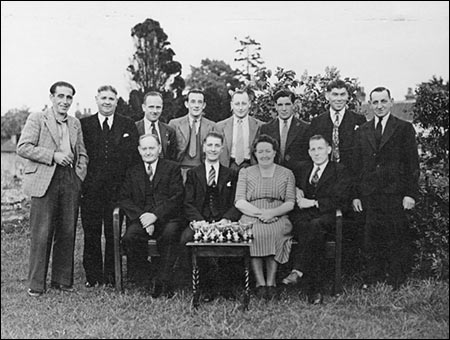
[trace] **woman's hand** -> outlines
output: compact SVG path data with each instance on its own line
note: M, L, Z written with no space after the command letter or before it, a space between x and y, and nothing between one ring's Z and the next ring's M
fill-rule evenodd
M277 218L279 217L275 216L274 211L270 209L264 209L263 211L262 209L261 215L258 217L260 221L264 222L265 223L270 223L274 222L279 219Z

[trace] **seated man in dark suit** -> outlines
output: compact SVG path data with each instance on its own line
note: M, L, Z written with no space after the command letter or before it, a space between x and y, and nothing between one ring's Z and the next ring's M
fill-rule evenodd
M309 146L309 154L312 160L301 162L294 172L296 179L296 186L304 193L304 197L297 194L297 204L299 209L295 209L291 216L294 227L293 232L299 243L297 247L292 251L291 256L293 263L293 271L283 280L283 284L294 284L305 274L309 302L315 304L322 303L322 290L324 282L323 274L325 254L325 235L333 231L335 224L336 209L342 208L348 195L349 187L349 178L343 165L329 160L332 148L324 137L320 135L310 137Z
M178 216L182 206L183 190L181 171L178 164L172 161L158 158L161 152L161 145L156 135L147 134L140 136L138 149L141 156L142 162L128 170L120 195L119 205L124 211L129 220L129 224L122 240L127 251L134 275L145 273L147 254L147 244L149 237L157 240L158 250L160 254L160 265L155 282L155 286L152 296L155 298L163 294L169 297L173 296L171 271L176 259L176 250L178 246L181 225Z
M185 216L189 222L195 221L222 222L239 221L241 214L234 206L234 201L237 178L237 172L220 164L219 158L223 148L224 136L216 131L211 131L207 133L203 143L203 151L206 157L205 163L198 166L188 171L185 186L184 208ZM184 231L181 238L181 243L183 246L188 242L193 240L194 231L188 226ZM183 259L189 261L190 256L188 247L184 247L185 255ZM228 265L221 267L219 273L226 274ZM213 300L213 294L207 294L206 300ZM214 277L218 282L220 279L216 272ZM213 266L209 262L207 266ZM205 275L201 277L212 276L210 275ZM185 267L190 267L185 263ZM200 281L205 283L205 280Z

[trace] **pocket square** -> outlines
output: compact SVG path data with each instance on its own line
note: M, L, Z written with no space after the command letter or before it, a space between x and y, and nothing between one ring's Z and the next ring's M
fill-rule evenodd
M227 182L226 186L229 187L233 186L232 185L231 181L230 181L228 182Z
M129 134L128 133L124 133L123 136L123 138L129 137Z

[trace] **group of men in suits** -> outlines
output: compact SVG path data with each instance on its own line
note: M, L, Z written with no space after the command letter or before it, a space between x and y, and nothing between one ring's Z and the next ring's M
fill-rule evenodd
M59 228L50 222L41 227L43 214L50 210L50 221L56 221L55 209L41 208L57 193L49 189L63 184L55 180L59 175L66 176L73 168L80 181L86 177L81 190L81 218L85 235L83 260L87 288L114 281L112 242L112 210L119 204L128 218L127 230L123 240L132 263L131 274L138 276L145 266L145 247L149 237L157 238L162 261L152 296L173 296L171 272L176 256L176 248L181 236L181 245L193 236L185 223L195 220L217 221L221 220L234 221L239 220L239 213L234 206L234 190L239 169L256 163L250 147L258 135L268 134L280 143L279 163L293 170L296 176L297 204L291 217L294 222L294 233L302 246L293 256L293 270L282 282L286 284L297 283L301 277L309 281L311 302L320 303L322 282L320 264L323 254L324 234L334 224L333 213L337 208L346 209L346 199L353 198L352 207L357 212L366 211L367 254L372 280L388 275L388 281L397 288L406 278L408 248L401 240L407 231L404 209L412 209L417 198L418 158L412 125L391 115L392 99L387 88L375 88L369 96L376 118L368 122L361 116L347 110L349 91L345 82L338 80L328 84L326 96L331 108L311 121L310 126L294 116L295 94L282 89L273 95L277 117L265 124L249 116L251 103L248 92L236 90L231 99L232 116L216 124L204 117L205 97L202 91L194 89L187 94L185 104L189 113L166 124L160 121L164 100L158 91L145 94L143 105L144 118L136 123L115 113L117 102L117 91L110 85L100 87L97 94L98 114L82 119L81 124L66 115L76 91L71 84L60 82L52 86L50 97L54 104L49 112L40 114L43 118L30 115L18 146L19 154L30 160L29 179L34 181L32 208L32 248L29 295L38 296L45 290L46 265L41 265L38 258L47 256L48 249L41 246L44 238L59 237ZM64 275L54 274L54 287L72 290L73 263ZM70 235L74 231L75 217L64 208L62 215ZM78 208L76 197L67 199L71 208ZM106 241L104 257L101 248L102 227ZM68 243L66 248L73 252L73 243ZM185 212L185 220L180 219L180 210ZM47 153L39 152L42 144ZM39 235L44 227L46 235ZM49 137L43 138L43 130Z

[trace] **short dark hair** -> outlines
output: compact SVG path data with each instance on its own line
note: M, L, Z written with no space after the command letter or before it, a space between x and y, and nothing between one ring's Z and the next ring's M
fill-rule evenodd
M212 130L207 133L203 140L203 143L205 143L207 138L210 137L212 137L220 139L222 144L224 143L224 135L218 131Z
M143 103L145 103L148 96L149 97L151 96L156 97L160 97L162 101L163 99L163 97L161 93L156 91L151 91L147 93L146 93L143 99Z
M278 99L282 97L286 97L290 98L291 102L294 103L296 98L294 93L286 89L279 89L274 95L274 100L276 103Z
M113 86L109 85L103 85L98 88L97 93L99 93L105 91L109 91L113 92L117 97L118 93L117 91Z
M189 95L193 93L195 93L202 94L205 102L206 100L204 91L198 88L194 88L194 89L189 90L189 92L187 93L185 101L188 101L189 99Z
M67 82L63 81L57 81L59 82L55 82L50 88L50 92L53 96L55 94L57 86L58 87L65 87L69 88L73 91L73 95L75 95L76 92L74 86L71 84Z
M387 91L389 99L390 97L391 99L391 94L389 89L385 87L377 87L375 88L371 91L369 97L371 101L372 97L372 93L375 92L380 92Z
M344 88L349 94L349 91L350 93L348 84L344 81L340 79L337 79L332 81L327 84L326 89L327 92L331 92L333 88L340 89Z
M272 145L274 150L277 154L278 156L279 152L279 145L278 141L274 138L266 134L261 134L263 135L259 135L253 143L252 148L252 153L254 153L256 152L256 148L259 143L263 143L264 142L268 143Z
M327 146L330 146L330 143L323 135L317 134L309 138L309 142L313 141L314 140L324 140Z

